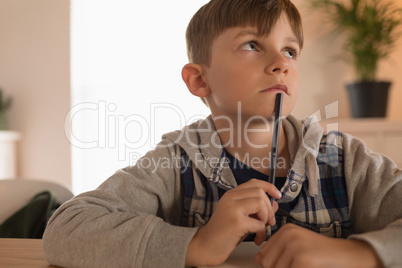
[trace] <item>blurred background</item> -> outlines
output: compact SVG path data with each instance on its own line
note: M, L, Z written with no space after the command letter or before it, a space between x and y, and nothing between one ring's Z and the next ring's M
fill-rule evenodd
M210 114L202 102L188 92L181 78L181 68L187 61L184 35L186 26L193 15L207 0L143 1L121 0L0 0L0 87L5 95L12 97L13 103L7 114L9 131L17 132L19 137L15 143L15 156L1 156L0 161L6 162L9 157L15 157L14 179L39 179L56 182L68 187L76 194L95 188L118 169L132 164L147 151L154 148L163 133L179 129L191 122ZM304 19L305 44L299 62L300 78L300 95L293 113L300 118L319 112L324 119L334 117L352 132L359 133L374 147L390 149L390 154L396 153L393 144L402 144L402 45L401 40L387 61L381 63L378 74L379 79L393 81L386 118L370 120L351 119L349 104L345 84L354 80L354 73L350 65L338 59L342 46L342 38L329 37L322 25L323 13L310 11L304 0L294 0ZM378 137L386 139L389 132L392 143L378 143ZM393 1L402 8L402 1ZM333 112L328 112L328 107L332 107ZM352 129L360 124L362 128ZM384 134L381 129L390 130Z

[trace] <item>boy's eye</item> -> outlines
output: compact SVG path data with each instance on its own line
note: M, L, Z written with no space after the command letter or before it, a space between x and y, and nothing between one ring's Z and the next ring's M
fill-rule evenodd
M255 42L249 42L247 43L241 47L241 49L251 51L255 51L257 50L257 46Z
M286 49L284 53L285 57L293 58L293 59L297 57L297 51L293 49L288 49L290 48Z

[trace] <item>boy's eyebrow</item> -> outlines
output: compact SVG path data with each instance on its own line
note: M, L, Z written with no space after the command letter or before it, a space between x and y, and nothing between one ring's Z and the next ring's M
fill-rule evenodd
M297 39L293 37L288 37L287 36L286 41L297 43L298 43Z
M298 40L295 38L293 37L289 37L285 40L292 43L294 43L299 46L300 45Z
M239 38L243 36L250 35L257 36L261 36L261 34L257 31L248 30L244 30L235 35L233 39L235 39ZM298 40L296 38L292 37L287 37L286 40L288 42L294 43L299 46L300 45Z
M258 31L245 30L240 32L234 36L234 39L236 39L243 36L247 35L251 35L258 36L260 35Z

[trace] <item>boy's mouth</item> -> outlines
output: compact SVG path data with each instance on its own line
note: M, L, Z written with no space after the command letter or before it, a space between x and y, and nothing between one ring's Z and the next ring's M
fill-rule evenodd
M268 88L261 91L262 92L281 91L282 91L286 94L288 94L288 89L286 85L284 84L276 84Z

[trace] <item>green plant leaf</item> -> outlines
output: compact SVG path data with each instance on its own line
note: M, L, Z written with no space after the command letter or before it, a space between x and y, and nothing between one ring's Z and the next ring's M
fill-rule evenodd
M402 22L402 10L397 8L394 3L385 0L313 0L310 7L317 9L328 14L327 18L331 21L334 33L345 36L345 41L343 49L345 55L341 57L349 60L353 65L359 80L364 81L375 80L378 67L378 62L385 59L395 48L395 44L402 34L401 26Z

